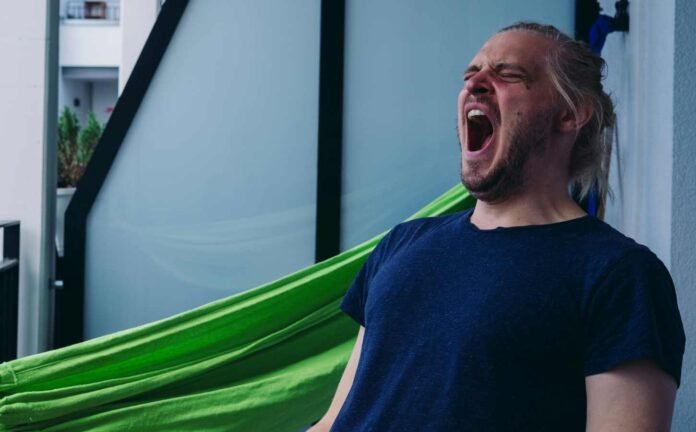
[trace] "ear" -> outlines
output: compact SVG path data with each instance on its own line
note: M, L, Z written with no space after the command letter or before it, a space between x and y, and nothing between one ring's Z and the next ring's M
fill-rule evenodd
M593 112L591 105L586 103L579 106L576 114L569 108L564 108L559 111L556 118L556 127L559 132L563 132L576 133L591 119Z

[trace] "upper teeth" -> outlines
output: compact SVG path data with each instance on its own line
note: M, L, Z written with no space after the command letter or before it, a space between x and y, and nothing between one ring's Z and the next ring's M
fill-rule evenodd
M471 119L476 116L485 116L485 115L481 110L475 109L473 109L469 111L467 115L468 119Z

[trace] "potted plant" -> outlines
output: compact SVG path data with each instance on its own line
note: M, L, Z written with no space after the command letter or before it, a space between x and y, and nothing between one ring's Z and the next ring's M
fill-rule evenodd
M104 128L90 111L85 127L81 129L76 113L66 105L60 115L58 122L58 173L56 209L56 244L59 256L63 256L63 245L64 213L75 191L77 185L94 151Z

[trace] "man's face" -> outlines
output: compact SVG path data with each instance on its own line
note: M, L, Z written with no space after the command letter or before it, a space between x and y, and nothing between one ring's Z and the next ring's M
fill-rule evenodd
M553 88L543 63L551 42L543 37L522 31L508 31L494 36L484 45L471 62L465 73L465 84L458 98L458 131L462 156L461 177L463 183L476 198L488 202L499 202L519 192L534 173L530 172L528 160L544 153L551 134L553 119L556 111L553 105Z

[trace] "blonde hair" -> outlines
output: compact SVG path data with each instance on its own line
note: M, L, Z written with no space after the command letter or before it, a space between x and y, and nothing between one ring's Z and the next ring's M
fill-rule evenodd
M588 104L592 107L592 117L579 131L572 151L569 169L570 177L570 187L578 194L578 198L584 199L592 188L596 189L599 202L598 208L602 209L609 189L608 177L612 146L613 129L615 122L614 105L610 97L604 90L602 83L607 63L598 55L592 52L584 42L574 40L553 26L529 22L519 22L500 30L499 33L510 31L528 31L553 41L552 47L546 59L547 67L551 79L561 103L571 110L577 119L579 107Z

